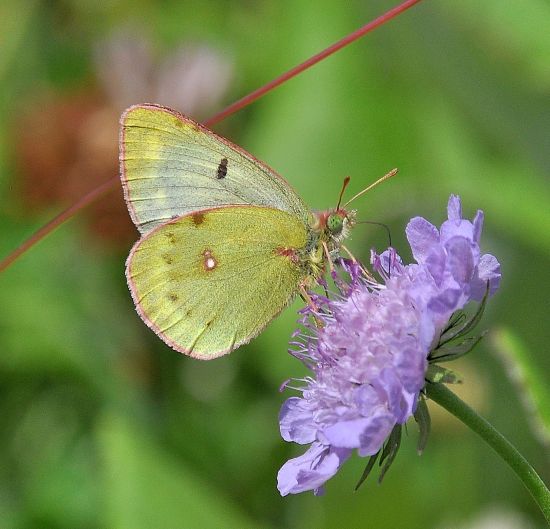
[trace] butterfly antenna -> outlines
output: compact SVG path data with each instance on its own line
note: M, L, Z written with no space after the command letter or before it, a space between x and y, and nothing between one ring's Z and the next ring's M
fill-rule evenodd
M340 208L341 201L343 196L343 194L348 185L350 181L350 176L346 176L343 183L340 193L336 209L337 212Z
M387 225L383 223L371 221L358 221L360 222L356 222L356 224L370 224L380 226L384 228L386 230L388 238L389 243L389 247L392 247L391 231Z
M358 193L345 203L343 207L347 207L350 203L368 191L384 181L396 175L399 169L395 168L377 180L372 184Z

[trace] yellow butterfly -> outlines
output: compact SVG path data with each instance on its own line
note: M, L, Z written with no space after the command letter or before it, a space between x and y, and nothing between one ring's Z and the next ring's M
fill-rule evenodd
M126 201L133 221L141 233L126 262L126 277L137 311L143 320L163 341L176 350L196 358L211 359L228 353L251 340L300 292L307 297L306 291L315 285L324 272L325 264L336 257L341 243L354 223L354 212L339 207L319 213L312 212L284 179L267 166L242 149L190 119L168 108L148 104L130 107L121 117L120 150L121 177Z

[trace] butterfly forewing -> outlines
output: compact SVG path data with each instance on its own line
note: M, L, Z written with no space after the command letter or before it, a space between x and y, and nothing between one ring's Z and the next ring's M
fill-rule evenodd
M241 206L219 208L188 214L158 227L141 238L133 248L127 262L127 278L138 311L146 323L169 345L179 351L198 358L207 359L223 355L256 336L291 300L305 276L297 256L306 246L307 234L305 225L294 215L274 208Z
M132 218L142 235L174 218L194 211L228 205L249 205L266 206L285 211L299 218L303 224L309 225L311 213L301 199L278 174L243 150L175 111L154 105L138 105L128 109L121 117L120 159L122 180L126 199Z

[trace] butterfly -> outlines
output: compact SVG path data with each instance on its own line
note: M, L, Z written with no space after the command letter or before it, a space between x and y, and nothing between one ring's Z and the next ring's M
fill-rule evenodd
M327 263L331 265L355 221L355 212L340 207L313 213L285 180L270 168L239 147L178 112L158 105L144 104L129 107L120 119L120 170L125 199L132 219L142 236L131 249L126 264L127 282L138 313L146 324L167 344L179 352L200 359L212 359L228 353L251 340L299 293L307 300L307 290L315 286L324 273Z

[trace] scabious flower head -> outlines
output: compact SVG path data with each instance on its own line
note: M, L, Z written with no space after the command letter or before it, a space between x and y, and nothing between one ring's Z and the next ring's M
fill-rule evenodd
M332 297L314 296L315 310L306 306L302 323L308 332L295 341L291 353L303 361L313 374L299 382L300 397L291 397L283 404L280 414L280 429L283 440L311 445L304 454L287 462L278 473L278 488L282 495L310 490L322 493L324 483L335 474L355 449L360 457L377 454L394 428L406 422L415 411L420 393L424 385L429 353L452 314L471 300L481 301L489 284L490 294L497 290L500 277L499 263L492 255L481 256L479 245L483 214L478 212L473 222L462 219L459 198L451 195L448 207L448 219L438 230L423 218L417 217L409 222L406 232L416 263L405 266L393 249L372 256L372 266L384 281L380 284L362 279L359 264L342 263L350 278L349 284L338 282L341 293Z

